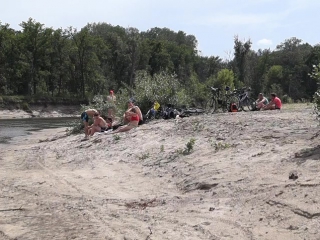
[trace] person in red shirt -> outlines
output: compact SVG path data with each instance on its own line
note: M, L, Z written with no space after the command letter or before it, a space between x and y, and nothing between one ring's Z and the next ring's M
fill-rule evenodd
M282 108L282 104L281 100L277 97L275 93L271 93L271 99L270 103L263 108L265 110L278 110L276 109L280 110Z

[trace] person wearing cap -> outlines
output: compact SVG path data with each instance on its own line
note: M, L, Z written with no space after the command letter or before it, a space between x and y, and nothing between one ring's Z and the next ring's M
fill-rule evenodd
M116 106L115 108L116 101L116 97L113 90L110 90L109 92L109 96L107 97L108 105L109 105L108 110L108 118L111 118L113 122L115 118L115 114Z

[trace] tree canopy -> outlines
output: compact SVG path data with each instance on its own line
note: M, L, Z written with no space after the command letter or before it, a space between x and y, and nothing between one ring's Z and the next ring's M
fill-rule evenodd
M163 78L174 82L162 82L168 86L178 86L195 101L202 101L205 96L205 86L210 84L223 85L227 84L233 87L250 86L254 91L254 95L260 92L269 93L275 90L280 94L285 94L295 100L304 99L311 99L317 87L317 83L309 74L312 70L312 66L320 63L320 45L312 46L295 37L284 40L273 52L267 49L255 51L251 49L251 40L241 41L237 35L234 39L234 54L233 59L223 60L218 56L201 56L197 49L198 42L195 36L189 35L182 31L175 32L167 28L154 27L146 31L140 31L133 27L126 28L105 23L96 23L88 24L79 30L71 27L67 29L57 29L49 28L31 18L20 24L21 31L14 30L7 24L0 23L0 95L16 95L66 97L83 98L106 93L110 89L118 90L125 85L133 89L137 86L141 89L139 78L146 78L150 84L161 84L161 77L164 73L175 78Z

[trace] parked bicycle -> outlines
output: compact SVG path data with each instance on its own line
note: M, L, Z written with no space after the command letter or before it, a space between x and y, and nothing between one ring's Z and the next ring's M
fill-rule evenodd
M144 121L147 122L154 119L158 119L162 118L163 114L163 111L161 106L156 112L155 110L155 114L152 114L151 109L149 109L147 113L144 116Z
M248 88L244 87L246 88L243 88L237 92L238 100L239 98L238 105L238 109L241 110L245 111L249 110L250 111L256 108L256 104L255 99L251 98L250 95L251 88L250 87Z
M234 103L237 105L239 104L239 99L234 92L231 92L230 94L230 88L228 87L225 88L225 93L222 93L222 91L220 88L216 88L210 87L211 91L211 97L206 105L206 112L210 113L214 113L215 112L220 108L223 112L230 111L231 104Z

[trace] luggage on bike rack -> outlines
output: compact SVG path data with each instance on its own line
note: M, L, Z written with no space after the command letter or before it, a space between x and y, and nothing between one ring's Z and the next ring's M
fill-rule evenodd
M233 112L238 112L238 108L236 103L231 103L230 107L230 111Z

